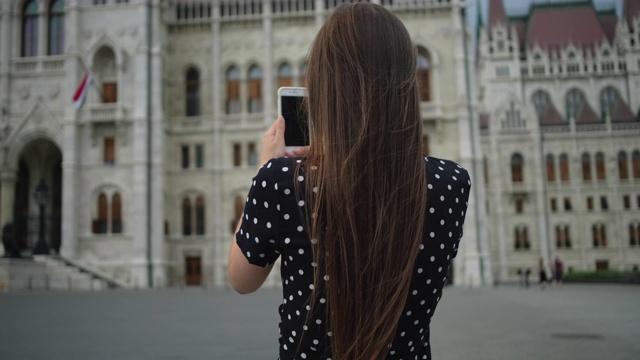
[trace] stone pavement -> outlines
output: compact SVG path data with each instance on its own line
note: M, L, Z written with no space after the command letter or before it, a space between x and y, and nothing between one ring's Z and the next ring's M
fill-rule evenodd
M254 294L242 296L226 290L188 289L145 291L64 292L28 292L0 294L0 359L248 359L275 359L277 351L277 307L280 301L279 291L275 289L261 290ZM561 288L548 289L507 287L475 289L447 288L432 322L433 357L438 360L479 359L550 359L575 360L606 359L640 359L640 286L566 285Z

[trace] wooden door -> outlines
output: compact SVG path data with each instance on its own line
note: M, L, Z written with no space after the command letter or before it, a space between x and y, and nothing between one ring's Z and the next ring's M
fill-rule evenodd
M201 285L202 281L201 262L201 256L185 256L185 281L186 285L191 286L195 285L197 286Z

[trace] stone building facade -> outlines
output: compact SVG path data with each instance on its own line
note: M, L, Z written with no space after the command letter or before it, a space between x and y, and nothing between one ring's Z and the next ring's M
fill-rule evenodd
M262 133L276 117L276 89L282 85L304 86L305 58L316 31L333 8L344 1L304 0L14 0L0 2L0 141L0 224L14 223L20 248L28 250L36 245L40 225L34 193L39 183L47 185L49 197L45 205L45 239L54 252L134 286L224 285L226 281L226 255L252 177L256 171ZM472 171L482 168L479 133L468 90L472 80L465 28L463 0L374 0L394 11L405 23L418 48L426 150L431 156L451 158ZM476 192L470 203L464 240L453 270L455 283L474 285L491 282L486 250L483 211L477 207L484 203L483 192ZM84 105L77 110L71 100L85 75L90 73L93 81ZM270 283L277 284L279 273L274 270ZM482 178L474 177L475 186L482 186Z
M637 271L640 266L640 86L640 1L623 1L620 17L613 9L596 10L590 1L555 4L533 4L525 15L507 16L502 0L490 0L488 20L479 33L477 70L486 189L486 208L493 276L496 282L513 281L528 268L536 275L540 258L548 273L553 259L557 257L564 261L566 270L587 271L599 269Z

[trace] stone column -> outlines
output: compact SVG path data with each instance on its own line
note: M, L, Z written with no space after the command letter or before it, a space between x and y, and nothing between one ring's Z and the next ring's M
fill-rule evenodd
M62 211L61 226L62 230L60 254L68 258L75 258L77 250L77 241L78 217L76 212L79 186L78 173L78 132L79 112L75 108L72 102L68 101L64 109L63 139L62 150ZM62 96L66 99L72 99L74 92L84 75L81 54L79 47L80 31L80 25L77 0L66 1L65 26L65 47L64 51L67 56L64 64L65 74L65 84Z
M275 103L274 71L273 66L274 61L273 56L273 22L271 10L271 1L267 0L263 0L263 38L264 60L264 76L262 85L262 89L264 105L263 109L265 125L269 125L276 117Z
M227 241L228 234L222 220L223 216L223 161L222 157L223 149L222 133L224 108L221 85L224 78L224 70L222 67L221 61L220 10L219 6L214 6L212 10L211 40L212 58L211 80L212 84L212 99L213 107L212 111L213 121L213 132L212 145L214 149L213 154L213 199L212 203L213 215L213 223L214 249L212 263L213 261L213 284L217 287L223 287L225 283L226 273L227 256L225 250L224 242Z
M48 9L48 2L40 1L39 5L38 30L38 50L37 57L41 58L47 55L47 46L48 40L47 35L48 15L47 17ZM40 63L38 68L42 69L42 63Z

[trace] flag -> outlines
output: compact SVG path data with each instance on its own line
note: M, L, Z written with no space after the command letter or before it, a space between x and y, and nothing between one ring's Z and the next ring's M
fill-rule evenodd
M74 94L73 100L76 110L79 110L83 105L88 93L92 80L91 73L86 73L82 81L77 89Z

